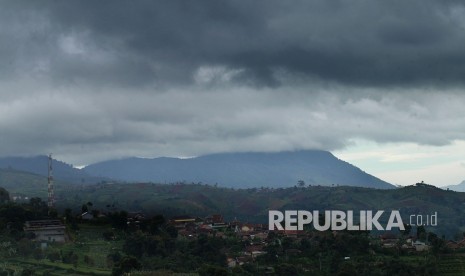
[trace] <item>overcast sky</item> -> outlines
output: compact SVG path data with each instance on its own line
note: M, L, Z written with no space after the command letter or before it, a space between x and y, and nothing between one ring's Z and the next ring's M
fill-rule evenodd
M283 1L14 1L0 1L0 156L53 154L56 158L78 166L114 158L133 156L147 157L168 156L188 157L211 153L242 151L275 151L309 149L329 150L339 157L393 184L412 184L421 180L436 185L457 184L465 178L465 150L465 6L462 1L433 0L355 1L347 0Z

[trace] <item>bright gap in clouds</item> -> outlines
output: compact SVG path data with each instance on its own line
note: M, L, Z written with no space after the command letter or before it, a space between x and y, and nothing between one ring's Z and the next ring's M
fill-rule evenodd
M399 185L411 185L422 181L439 187L449 185L455 185L465 180L465 158L462 156L465 151L465 141L459 139L448 145L442 146L434 146L422 145L411 143L393 143L379 144L372 142L360 140L355 140L353 145L343 150L333 152L335 156L354 165L375 176L392 184Z

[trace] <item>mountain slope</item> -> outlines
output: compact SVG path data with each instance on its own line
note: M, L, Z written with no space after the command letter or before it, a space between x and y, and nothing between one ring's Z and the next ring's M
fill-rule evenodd
M459 184L455 185L450 185L442 187L441 188L446 190L449 189L455 191L461 192L465 192L465 180L463 181Z
M330 153L325 151L308 150L303 151L272 153L238 153L214 154L187 159L169 158L156 158L152 159L132 158L102 162L87 166L83 170L91 175L129 181L144 181L161 183L188 182L218 183L218 185L238 188L255 187L288 187L296 185L299 180L303 180L306 184L315 185L341 185L388 189L394 186L362 171L353 165L338 159Z
M5 169L27 172L43 176L47 176L48 172L48 156L43 156L27 157L8 157L0 158L0 168ZM54 159L52 164L53 170L53 175L55 179L69 182L82 184L89 183L96 183L105 179L96 177L91 176L84 172L71 166L71 165L65 163Z
M47 196L48 186L48 182L47 177L29 172L22 171L11 169L0 169L0 186L8 190L11 195L16 195L20 194L29 198L34 197L40 197L45 199ZM59 180L55 180L54 183L55 188L55 192L61 191L65 191L69 190L73 186L77 186L64 181Z

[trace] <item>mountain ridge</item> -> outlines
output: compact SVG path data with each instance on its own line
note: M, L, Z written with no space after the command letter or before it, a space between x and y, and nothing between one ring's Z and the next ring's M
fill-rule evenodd
M245 152L241 153L219 153L184 159L169 157L147 158L138 158L132 157L123 159L104 161L86 166L82 170L90 175L122 180L130 182L144 182L165 183L188 182L217 184L221 186L240 188L261 187L288 187L296 185L299 180L303 180L306 184L327 186L336 185L343 185L386 189L395 188L395 186L366 173L349 163L337 158L330 152L318 150L303 150L272 153Z
M444 189L448 189L459 192L465 192L465 181L464 179L461 183L454 185L448 185L440 188Z
M16 170L24 172L27 172L43 176L48 176L48 156L42 155L36 155L38 156L26 157L4 157L0 158L0 169ZM79 169L75 168L71 165L53 158L52 165L54 178L77 184L91 184L106 180L106 178L94 177Z

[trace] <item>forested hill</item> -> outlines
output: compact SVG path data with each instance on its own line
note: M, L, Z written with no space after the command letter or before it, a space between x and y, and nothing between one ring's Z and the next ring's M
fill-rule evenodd
M406 221L410 215L430 215L437 211L438 226L432 229L450 235L458 233L462 236L465 224L465 216L463 210L465 203L465 193L444 190L428 185L421 185L385 190L343 186L335 187L313 186L309 187L236 189L216 187L203 184L175 184L171 185L144 183L134 183L132 184L107 184L80 186L70 190L57 192L57 196L63 199L57 202L59 208L65 208L71 206L80 206L86 202L92 202L95 208L105 212L109 206L119 209L131 211L141 211L150 215L160 213L171 216L187 214L193 216L205 216L213 214L222 214L229 220L236 218L243 221L267 223L269 210L355 210L374 210L383 210L387 213L393 210L399 210Z
M207 155L189 159L169 158L156 158L152 159L134 158L107 161L86 166L83 170L90 175L110 178L133 182L138 181L161 183L187 182L217 184L221 186L240 188L259 187L291 187L297 184L299 180L303 180L306 185L322 185L327 186L338 185L355 186L385 189L394 188L394 186L362 171L358 168L337 158L329 152L314 150L272 153L231 153Z
M225 188L202 184L172 184L132 183L120 184L104 183L96 185L73 185L57 181L55 187L56 202L58 209L63 210L67 208L80 208L84 202L92 202L95 209L105 212L115 210L141 211L148 214L182 215L203 216L219 213L230 219L237 218L244 221L255 222L266 222L268 210L376 210L399 210L404 218L408 219L411 214L430 215L437 211L438 219L438 224L436 228L445 234L452 235L463 232L465 228L465 217L463 210L465 203L465 193L444 190L431 186L422 184L414 186L385 190L343 186L328 187L320 186L281 188L259 188L239 189ZM9 170L0 170L0 186L5 188L12 194L21 194L28 197L41 197L46 201L47 193L46 177L33 174Z

